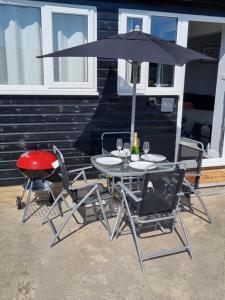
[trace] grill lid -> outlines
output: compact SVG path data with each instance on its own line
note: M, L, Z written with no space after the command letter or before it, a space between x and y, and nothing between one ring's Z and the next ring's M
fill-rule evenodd
M57 159L56 155L49 151L39 150L32 150L34 151L29 151L22 154L19 158L16 164L17 167L21 169L34 170L42 170L53 169L53 163L58 160Z

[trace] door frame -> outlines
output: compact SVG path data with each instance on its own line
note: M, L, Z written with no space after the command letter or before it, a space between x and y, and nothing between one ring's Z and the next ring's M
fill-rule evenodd
M220 81L225 79L225 74L221 73L224 68L225 64L225 17L221 17L200 15L185 15L183 18L184 22L186 22L186 29L184 33L184 38L186 38L186 44L188 40L188 32L189 22L193 21L197 22L222 23L222 33L220 49L220 58L218 66L217 81L216 89L215 102L220 104L223 100L221 97L221 92L223 92L223 99L225 94L225 83ZM177 123L176 140L175 159L177 158L178 148L179 143L181 136L181 132L183 109L183 97L184 93L185 71L185 67L183 67L182 77L183 83L179 92L179 96L177 113ZM203 167L207 167L220 166L225 165L225 134L224 136L224 140L222 152L222 157L218 158L213 158L203 159ZM214 116L213 120L213 124L212 129L216 123L214 122L218 123L219 119L221 122L223 111L221 110L217 111L221 114L220 118ZM220 130L222 131L221 124L217 124ZM224 79L223 77L224 74Z

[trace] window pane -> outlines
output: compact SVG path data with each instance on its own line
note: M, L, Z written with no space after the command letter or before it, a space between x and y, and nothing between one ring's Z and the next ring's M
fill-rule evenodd
M71 47L76 46L87 43L88 39L88 17L86 16L75 15L54 13L52 17L53 25L53 45L54 51L60 50ZM54 58L54 80L58 82L88 82L88 61L86 57L60 57L58 58Z
M170 65L163 65L154 63L150 63L149 72L149 86L152 87L160 86L163 87L170 87L174 85L174 66Z
M142 30L142 21L144 21L140 18L129 18L128 16L127 21L127 32L130 32L136 29Z
M164 17L152 16L151 19L151 34L165 39L174 42L176 42L177 28L177 18L168 17Z
M142 26L143 20L140 18L129 18L128 16L127 21L127 32L130 32L136 30L142 30ZM127 62L126 65L126 81L130 83L133 83L133 73L132 66L131 64ZM138 72L137 83L140 83L140 79L141 65L139 65L138 68Z
M37 55L41 55L41 38L40 34L41 30L41 16L39 8L23 7L11 5L0 5L0 84L17 85L38 85L43 84L43 77L42 60L36 58Z
M165 17L152 16L151 19L151 34L175 43L176 42L177 30L177 18ZM162 65L153 63L149 63L149 81L148 85L151 87L161 86L164 87L170 87L174 86L174 66L168 65Z

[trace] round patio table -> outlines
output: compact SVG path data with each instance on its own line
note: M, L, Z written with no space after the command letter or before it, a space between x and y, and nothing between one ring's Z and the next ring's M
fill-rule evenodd
M126 168L124 165L125 159L122 159L123 163L111 166L101 164L96 161L97 158L103 157L107 157L112 156L113 158L113 155L109 154L103 154L99 155L96 155L91 157L91 162L94 167L99 171L107 176L114 178L116 177L121 179L122 182L124 178L128 178L131 179L130 184L132 180L133 177L141 177L145 174L146 170L139 170L131 168L129 165ZM165 165L167 165L169 161L167 160L166 160L161 163L155 163L156 167L157 168L152 169L152 171L160 169L159 168L159 166L162 170L169 167Z
M109 157L109 156L113 157L113 155L109 154L103 154L99 155L93 156L91 158L91 162L94 167L99 171L104 174L108 177L112 177L112 185L110 189L108 184L108 189L112 191L110 192L113 193L114 192L115 184L115 178L119 178L123 182L125 178L129 180L129 188L132 189L132 179L134 178L138 178L142 177L145 173L145 170L138 170L131 168L128 164L126 168L124 165L125 159L122 159L122 163L115 165L112 166L106 165L101 164L96 161L97 158L104 157Z
M124 177L130 177L143 176L145 172L145 170L137 170L130 167L129 168L129 164L126 168L124 165L124 161L122 158L123 162L120 164L119 164L111 166L100 164L97 161L96 163L96 159L102 157L106 157L113 156L109 154L102 154L100 155L96 155L91 157L91 162L94 167L99 171L104 174L108 176L115 177L123 178Z

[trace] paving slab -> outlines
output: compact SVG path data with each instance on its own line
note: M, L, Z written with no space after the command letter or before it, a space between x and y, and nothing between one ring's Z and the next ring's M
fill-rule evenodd
M14 201L10 201L6 198L1 199L0 206L0 300L21 300L25 299L52 300L152 300L225 300L225 193L203 197L213 218L213 224L209 224L201 219L187 212L183 213L195 259L191 260L187 253L173 255L145 262L145 273L141 272L132 238L130 234L120 236L118 240L110 241L101 223L94 222L79 230L79 226L71 220L63 233L68 236L55 246L50 248L51 231L48 224L41 226L42 215L34 215L25 223L21 223L23 210L17 210ZM177 241L175 237L168 235L164 237L157 237L143 240L143 250L151 250L171 245ZM114 220L110 220L112 225Z

